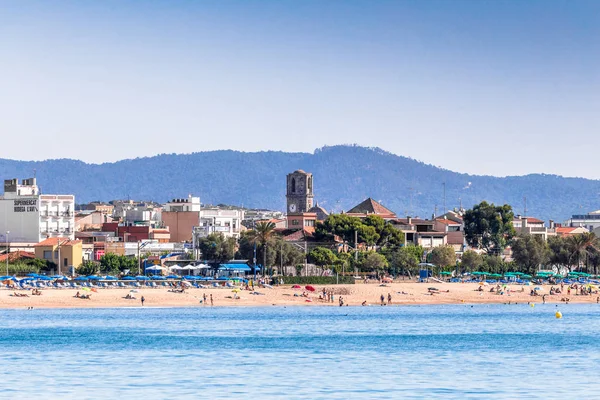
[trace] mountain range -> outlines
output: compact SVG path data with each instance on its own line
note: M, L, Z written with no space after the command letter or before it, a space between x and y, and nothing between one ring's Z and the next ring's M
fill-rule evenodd
M291 153L276 151L255 152L251 153L228 150L199 152L190 154L161 154L156 156L124 160L112 163L92 164L70 159L58 159L42 161L21 161L0 159L0 175L7 179L32 177L34 172L43 193L75 194L77 203L99 200L130 199L164 202L190 194L199 195L204 204L230 204L254 208L285 210L286 174L298 169L313 173L315 200L328 211L338 212L349 209L369 196L400 215L431 217L433 213L441 214L445 203L446 209L469 208L482 200L498 204L511 203L516 214L524 214L526 206L527 215L546 220L564 221L574 214L585 213L599 208L600 181L581 178L567 178L554 175L538 174L502 177L472 175L454 172L374 148L342 145L321 148L312 153Z

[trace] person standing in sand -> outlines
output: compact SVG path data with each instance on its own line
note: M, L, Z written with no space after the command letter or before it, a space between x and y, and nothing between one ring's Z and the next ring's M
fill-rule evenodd
M210 297L210 301L212 307L214 304L213 300L213 296L211 292Z
M390 293L388 293L387 302L388 305L391 305L392 303L392 297Z
M207 297L205 292L203 295L203 304L206 305L207 301Z
M141 296L141 305L144 306L145 299L144 296Z
M385 304L385 298L383 294L382 293L380 297L381 305L382 306L386 305Z

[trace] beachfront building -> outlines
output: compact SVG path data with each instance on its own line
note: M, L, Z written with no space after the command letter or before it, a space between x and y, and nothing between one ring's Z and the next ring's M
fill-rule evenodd
M436 229L436 220L428 220L417 218L407 217L405 218L398 218L390 220L389 221L395 228L401 230L405 236L405 243L408 244L420 245L424 248L432 248L448 244L448 233L447 229L439 230Z
M49 238L39 243L34 246L36 258L42 259L53 263L59 267L57 270L64 274L69 273L71 267L76 268L80 266L83 260L82 243L80 240L74 240L64 237L52 237L54 238Z
M36 182L36 177L20 181L16 179L4 180L4 194L0 199L0 233L3 242L37 243L48 238L65 237L74 240L75 224L74 214L75 204L74 195L59 195L41 194Z
M519 234L540 235L544 240L547 240L549 236L557 235L555 229L546 227L544 221L536 218L517 215L513 220L513 226L518 235Z
M565 222L564 227L582 227L587 229L587 231L593 231L598 228L600 228L600 209L586 214L578 214L572 215L571 219Z
M245 216L243 209L214 207L201 207L200 198L189 195L188 198L174 199L170 202L164 205L161 215L162 223L164 227L169 229L172 242L188 242L192 241L194 237L198 238L207 236L213 233L221 233L227 237L239 237L241 232L245 229L242 225Z
M449 219L445 216L443 217L435 219L433 229L434 231L446 233L446 244L452 246L455 252L459 253L463 252L466 247L466 243L464 235L464 225L461 218L460 222L457 220Z

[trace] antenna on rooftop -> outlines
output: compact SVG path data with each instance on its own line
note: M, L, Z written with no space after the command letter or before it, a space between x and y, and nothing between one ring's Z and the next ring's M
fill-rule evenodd
M527 201L526 197L523 198L524 202L524 216L527 217Z
M444 206L442 213L445 214L447 210L446 207L446 182L443 182L443 208Z

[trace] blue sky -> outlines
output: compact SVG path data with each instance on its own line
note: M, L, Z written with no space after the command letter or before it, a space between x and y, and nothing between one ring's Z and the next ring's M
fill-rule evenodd
M600 137L600 2L592 1L180 1L0 1L0 133L7 146L0 146L0 157L18 159L76 158L95 163L165 153L185 153L215 149L309 151L324 145L351 143L373 146L453 170L477 174L508 175L539 172L600 178L600 169L591 168Z

